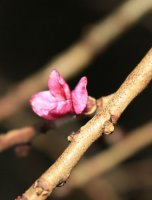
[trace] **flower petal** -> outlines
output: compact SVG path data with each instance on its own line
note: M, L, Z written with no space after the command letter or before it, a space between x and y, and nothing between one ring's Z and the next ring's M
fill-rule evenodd
M65 100L57 101L55 97L50 94L50 91L43 91L45 92L40 92L36 94L30 99L30 103L34 112L39 116L45 119L50 120L54 120L61 117L66 114L70 113L72 109L72 104L71 100Z
M75 88L72 92L72 98L73 108L76 114L81 114L85 108L87 104L88 98L88 93L86 88L87 84L87 79L86 77L82 77Z
M50 91L42 91L44 92L40 92L31 97L30 102L31 105L34 112L41 117L45 118L46 119L51 119L50 112L51 111L55 109L57 105L57 103L54 97L52 95L51 97Z
M60 98L60 100L71 99L71 93L70 89L68 85L61 75L59 73L57 70L53 70L50 75L48 82L48 86L50 90L51 94L59 100Z
M56 109L51 112L51 116L55 119L61 118L62 117L66 115L67 114L72 113L73 109L72 108L72 104L71 100L67 100L58 102L57 103Z

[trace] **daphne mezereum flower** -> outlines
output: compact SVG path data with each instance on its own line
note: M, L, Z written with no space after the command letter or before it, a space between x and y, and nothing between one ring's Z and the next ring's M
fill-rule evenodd
M49 76L48 85L49 90L40 92L32 96L30 100L30 103L34 112L39 116L48 120L54 120L63 117L63 116L71 113L76 114L78 115L82 113L86 107L88 99L88 93L86 88L87 84L87 79L86 77L82 77L78 83L73 91L70 90L69 86L57 70L53 70Z

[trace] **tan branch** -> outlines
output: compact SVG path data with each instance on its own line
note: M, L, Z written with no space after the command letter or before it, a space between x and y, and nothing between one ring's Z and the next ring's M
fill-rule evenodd
M50 195L52 191L56 186L61 185L67 180L71 172L71 171L85 152L95 140L96 140L101 136L103 132L108 134L112 132L114 128L113 129L113 124L117 121L121 114L127 106L133 99L135 97L148 85L152 78L152 48L139 64L127 78L118 90L109 101L104 109L96 114L92 119L70 138L71 139L71 143L63 153L53 165L37 180L35 182L22 196L17 199L24 199L24 198L32 200L41 200L45 199Z
M126 2L121 6L112 14L103 21L99 21L99 23L95 24L86 36L82 39L76 43L67 50L54 58L49 64L33 75L32 75L18 84L18 85L11 89L4 97L0 99L0 121L10 116L24 106L27 101L31 95L37 91L39 91L44 88L45 88L48 75L54 67L59 70L62 75L67 79L72 77L78 73L88 65L89 63L95 56L98 53L107 46L111 42L126 30L130 27L134 25L142 16L152 9L152 0L146 0L142 1L140 0L131 0Z

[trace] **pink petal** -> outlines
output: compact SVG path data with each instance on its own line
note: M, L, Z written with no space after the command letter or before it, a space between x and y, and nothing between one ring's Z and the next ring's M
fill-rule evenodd
M87 104L88 99L88 95L86 87L87 85L87 79L86 77L82 77L79 82L75 88L72 92L72 97L73 107L76 114L81 114L85 108Z
M57 103L56 109L51 112L51 116L55 119L57 119L61 117L62 117L67 114L72 113L73 109L72 108L72 104L71 100L64 100L66 101L61 101Z
M50 119L50 117L49 112L56 108L56 104L57 104L54 97L52 96L51 95L49 91L42 91L44 92L40 92L31 97L30 102L31 105L34 112L41 117L45 118L46 119Z
M60 98L60 100L71 99L71 93L70 89L68 85L61 75L59 73L57 70L53 70L50 75L48 82L48 86L50 90L51 94L59 100Z
M30 99L30 103L34 112L39 116L46 119L51 120L53 120L61 117L66 114L70 113L72 109L72 105L71 100L65 100L57 101L55 97L50 94L50 91L43 91L45 92L40 92L36 94Z

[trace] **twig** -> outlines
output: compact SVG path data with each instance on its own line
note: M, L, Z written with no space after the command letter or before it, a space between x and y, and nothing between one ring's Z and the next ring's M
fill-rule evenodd
M112 14L103 21L101 21L92 27L89 32L83 39L74 44L67 50L54 58L49 64L39 71L21 82L16 86L9 91L5 96L0 99L0 121L10 116L17 111L26 104L30 96L37 91L39 91L45 88L48 75L55 66L60 72L64 78L68 79L74 76L87 66L89 63L95 56L98 53L107 46L111 42L126 30L130 27L134 25L142 16L152 9L152 0L146 0L142 1L140 0L131 0L126 2L121 6Z
M114 125L122 113L130 102L148 85L152 78L152 48L139 64L127 78L118 90L113 96L107 104L107 106L101 111L96 114L90 121L71 137L71 143L63 153L53 165L37 180L35 182L22 196L17 198L18 199L42 200L47 198L55 187L63 185L70 175L71 171L85 152L95 140L97 140L103 133L110 134L114 129Z

